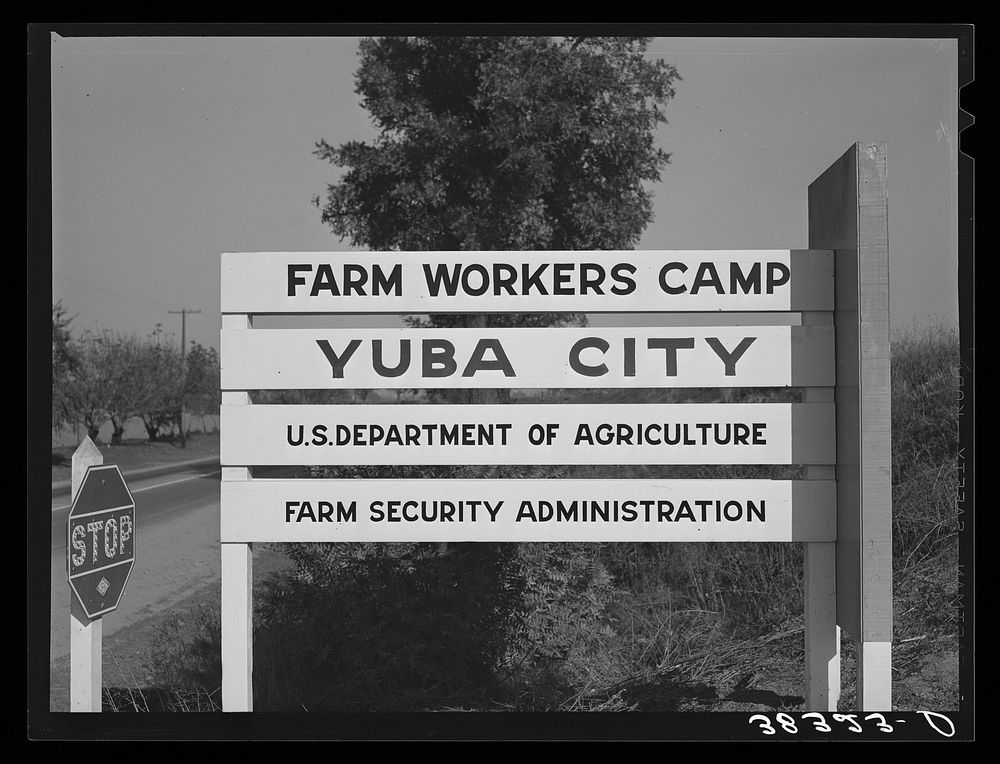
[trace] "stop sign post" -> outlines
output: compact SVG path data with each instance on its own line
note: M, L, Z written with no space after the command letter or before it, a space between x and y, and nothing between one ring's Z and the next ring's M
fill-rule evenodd
M70 637L70 712L100 712L102 708L102 659L103 615L117 607L134 563L135 538L134 501L116 465L103 465L103 456L88 436L75 451L72 460L72 503L67 524L67 578L71 590Z
M87 617L92 620L116 609L134 564L135 538L135 503L117 466L112 464L90 466L76 495L69 513L67 538L68 576L71 589Z

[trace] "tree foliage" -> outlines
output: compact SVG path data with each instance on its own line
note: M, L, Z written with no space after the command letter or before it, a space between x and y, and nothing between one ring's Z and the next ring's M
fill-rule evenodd
M185 356L185 379L184 398L185 406L193 414L201 417L218 414L220 399L220 368L217 350L193 341Z
M54 373L53 381L54 387L53 398L60 401L63 423L83 426L91 439L96 440L101 427L110 417L108 393L100 363L95 336L86 333L81 339L67 339L67 354L72 360L68 369L57 377Z
M355 87L379 132L374 142L351 141L335 147L321 140L316 154L347 170L339 183L329 186L321 217L335 233L353 245L378 250L556 250L623 249L633 247L652 216L651 193L643 184L658 180L670 157L653 142L678 75L672 65L645 57L647 38L449 37L363 39Z
M143 410L151 396L156 394L156 382L145 373L142 343L133 335L126 335L107 330L100 334L90 337L87 344L88 366L94 374L96 386L102 391L104 406L112 425L112 445L121 443L128 421Z
M164 341L159 324L156 329L143 345L142 368L143 379L148 380L148 395L139 415L147 432L148 441L162 440L166 434L180 427L179 416L185 376L184 362L181 358L179 349L175 348L173 343Z
M195 415L206 416L218 413L219 391L219 364L217 351L193 342L190 352L182 359L179 349L163 337L159 326L151 335L142 338L108 329L72 336L69 328L70 320L60 302L53 307L53 427L82 425L95 441L103 425L110 420L112 427L111 444L121 443L129 420L140 417L152 442L179 428L178 415L182 398Z
M71 344L71 334L70 325L73 319L67 312L61 300L52 305L52 425L55 429L72 421L71 402L67 397L68 383L78 364L78 360Z

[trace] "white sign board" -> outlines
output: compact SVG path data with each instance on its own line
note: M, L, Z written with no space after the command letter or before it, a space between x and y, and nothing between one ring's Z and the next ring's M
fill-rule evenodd
M837 540L836 417L831 391L838 374L834 325L834 253L829 250L726 251L235 253L222 255L221 373L223 605L224 708L252 709L252 544L256 542L806 542L808 588L826 597L833 543ZM251 400L256 390L430 389L745 388L805 387L807 404L571 404L547 402L506 405L256 405ZM804 480L681 479L411 480L264 479L251 476L258 465L511 465L804 464ZM796 325L768 326L734 316L730 326L498 328L305 328L253 328L253 315L496 313L700 313L715 312L827 312ZM831 608L822 603L806 632L832 635ZM811 699L828 685L810 675ZM820 666L820 651L812 648L810 666Z
M256 480L222 484L221 535L222 542L293 542L498 541L502 542L589 541L645 542L804 541L833 541L836 533L836 494L834 481L706 480L286 480Z
M677 251L626 251L574 252L473 252L436 252L402 253L381 252L227 253L222 256L222 313L291 313L578 312L753 311L832 310L833 256L831 251L773 250Z
M221 406L221 460L227 465L357 465L420 464L424 465L629 464L832 464L835 460L835 417L833 404L618 404L597 406L576 404L478 405L281 405Z
M737 327L396 329L222 329L221 389L239 389L518 388L681 387L756 387L828 385L835 384L834 335L832 326L741 326Z

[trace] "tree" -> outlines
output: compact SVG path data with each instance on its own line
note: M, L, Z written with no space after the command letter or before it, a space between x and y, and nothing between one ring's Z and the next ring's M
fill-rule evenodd
M142 360L140 364L144 397L139 411L150 443L162 439L164 430L179 426L179 412L185 377L183 364L179 351L169 342L162 342L160 324L142 346Z
M72 335L69 327L74 317L67 316L67 312L60 299L52 307L52 428L75 423L71 413L70 388L72 377L79 363L72 341Z
M449 37L363 39L355 87L379 132L373 143L350 141L336 148L320 140L315 154L348 170L339 183L330 186L321 216L336 234L357 246L378 250L549 250L624 249L634 246L652 216L651 193L642 184L658 180L670 157L655 145L654 136L679 75L671 65L644 57L648 38Z
M70 369L65 375L60 404L63 412L65 422L86 427L88 436L95 442L98 438L100 429L110 416L107 387L97 337L87 332L77 340L71 340L68 345L68 354L73 359Z
M185 357L186 366L184 400L190 413L201 418L218 415L220 400L220 371L218 353L215 348L207 347L193 341Z
M89 350L93 357L93 364L96 369L105 407L112 426L111 445L120 445L129 420L141 413L148 396L148 381L143 372L144 352L140 341L134 336L122 334L106 329L102 334L91 338Z
M86 332L77 340L70 341L65 352L70 360L61 385L59 397L64 422L84 425L91 439L96 440L103 424L109 420L112 426L111 445L120 444L129 420L142 414L151 397L151 390L156 383L150 377L145 366L146 352L144 344L136 337L105 329L98 333Z

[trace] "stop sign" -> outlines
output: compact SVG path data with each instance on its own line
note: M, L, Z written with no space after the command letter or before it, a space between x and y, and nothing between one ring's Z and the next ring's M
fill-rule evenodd
M92 465L85 475L69 512L67 538L67 564L69 584L87 616L93 619L117 608L134 563L135 537L135 504L117 465Z

